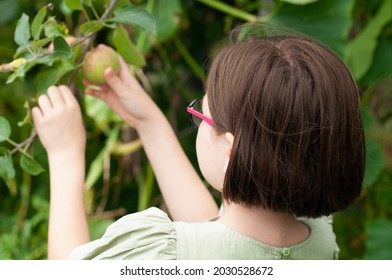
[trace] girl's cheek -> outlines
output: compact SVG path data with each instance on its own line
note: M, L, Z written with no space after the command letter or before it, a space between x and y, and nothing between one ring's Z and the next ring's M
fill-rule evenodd
M203 176L211 186L221 192L223 186L224 172L224 159L223 155L224 153L221 141L214 131L212 135L210 130L214 130L210 127L206 127L207 124L202 124L199 128L196 140L196 150L199 167Z

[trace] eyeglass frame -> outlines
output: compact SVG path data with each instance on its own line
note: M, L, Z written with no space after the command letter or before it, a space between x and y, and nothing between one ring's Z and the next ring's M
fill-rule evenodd
M202 98L197 98L191 102L187 107L187 111L190 115L190 119L193 125L197 128L200 126L194 121L193 116L194 116L204 121L208 124L212 126L215 126L215 122L209 117L208 117L202 113L194 109L195 104L202 101Z

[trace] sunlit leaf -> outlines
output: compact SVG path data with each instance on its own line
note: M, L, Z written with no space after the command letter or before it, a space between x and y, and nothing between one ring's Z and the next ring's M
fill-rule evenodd
M25 101L24 105L23 106L26 110L26 114L23 120L18 122L18 126L21 127L27 124L31 124L31 111L30 106L28 101Z
M54 39L51 38L45 38L37 41L33 41L32 44L32 48L35 52L36 51L49 43Z
M93 119L97 127L103 131L104 131L108 128L109 124L113 122L117 122L121 121L121 118L116 114L102 101L96 98L86 95L85 100L86 114Z
M138 7L130 6L125 6L121 8L114 11L114 17L107 20L109 22L115 22L120 23L127 24L138 27L142 30L152 34L156 34L156 24L154 19L151 14L144 9Z
M20 67L11 74L7 79L6 84L9 84L13 82L18 78L23 78L25 76L26 70L26 65L23 65Z
M105 146L91 163L86 177L85 184L87 190L91 189L95 183L99 180L100 177L102 177L104 165L104 160L105 158L111 151L117 141L118 137L119 131L118 127L114 127L116 128L110 130L110 133L106 143Z
M29 40L31 37L30 31L29 16L23 13L22 17L18 20L15 32L14 37L15 42L20 46L24 46L28 44Z
M34 39L35 40L39 39L43 26L42 24L46 16L47 12L47 6L43 6L45 7L42 7L34 18L32 22L31 29L31 33Z
M0 117L0 142L4 141L4 140L8 139L11 134L11 128L10 124L7 119L1 116Z
M93 0L82 0L83 4L89 7L92 7L93 6L92 1Z
M317 0L279 0L282 2L286 2L292 4L301 5L305 5L311 3L319 1Z
M72 10L82 10L82 0L65 0L65 3L68 8Z
M372 64L374 53L377 46L377 41L380 34L383 28L392 18L392 0L384 0L383 5L379 9L376 15L366 26L354 39L348 46L347 62L356 79L358 80L362 78L363 76L368 70Z
M392 221L384 219L377 219L372 221L367 224L365 229L367 234L365 259L376 260L392 260L392 233L391 235L392 229Z
M85 185L87 190L92 188L102 175L103 173L103 163L104 149L100 151L100 152L96 157L91 163L88 170L85 182Z
M129 35L123 26L119 25L116 29L113 35L113 42L118 52L128 64L134 65L139 67L145 65L145 61L144 56L142 53L132 42Z
M88 34L96 32L102 29L102 28L106 26L101 22L97 20L92 20L94 21L89 21L85 23L80 26L80 32L85 33L83 34Z
M44 32L46 37L50 38L54 38L60 36L68 35L68 29L64 22L59 22L59 23L53 18L51 18L44 23Z

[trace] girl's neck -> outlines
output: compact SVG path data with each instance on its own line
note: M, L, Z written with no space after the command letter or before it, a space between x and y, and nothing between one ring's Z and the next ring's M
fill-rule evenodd
M310 230L307 225L297 220L296 217L287 213L276 212L269 209L253 207L250 208L234 203L224 204L224 210L222 216L217 220L220 222L228 226L238 232L255 240L271 246L282 247L295 245L302 242L308 238L310 234Z

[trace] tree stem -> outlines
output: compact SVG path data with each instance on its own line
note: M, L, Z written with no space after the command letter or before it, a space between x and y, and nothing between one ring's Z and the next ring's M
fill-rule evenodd
M15 145L15 147L12 151L11 149L10 155L12 155L19 151L23 151L21 149L25 147L26 145L30 145L33 141L37 135L37 133L34 129L34 131L32 131L29 137L30 138L28 138L19 144Z

